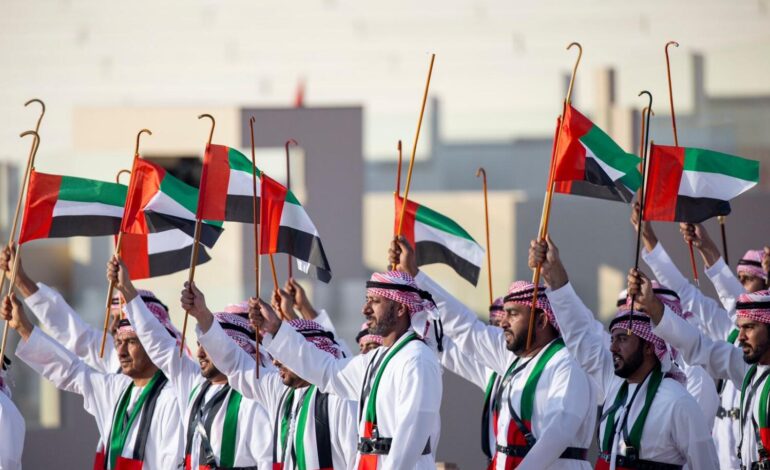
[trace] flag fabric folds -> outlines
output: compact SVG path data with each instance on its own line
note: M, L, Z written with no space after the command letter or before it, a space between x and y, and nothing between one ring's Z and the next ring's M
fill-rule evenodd
M32 240L44 238L61 238L77 236L99 236L116 234L120 226L127 189L124 185L82 178L41 173L33 170L30 175L28 190L26 196L19 242L24 243Z
M205 154L200 186L200 201L197 208L197 217L206 220L232 221L246 223L253 223L253 208L252 204L254 191L252 178L253 172L252 163L246 156L234 149L224 146L211 144ZM261 174L257 169L257 194L259 194L259 178Z
M260 215L261 231L260 254L285 253L297 258L298 269L322 281L327 283L331 280L332 272L322 244L320 236L314 224L294 194L284 186L262 172L261 180Z
M601 129L568 104L562 122L562 128L558 139L554 165L554 176L555 188L557 192L625 202L629 203L641 183L641 175L638 167L640 158L623 150Z
M650 150L648 180L646 184L644 215L645 220L673 221L680 222L699 223L712 217L729 214L731 210L729 201L757 184L759 180L759 162L714 151L695 148L653 145Z
M484 249L457 223L445 216L413 201L408 199L402 227L402 234L415 248L415 252L418 266L436 263L449 265L456 273L474 285L477 283L484 255ZM403 203L403 198L396 194L395 205L396 209L395 220L395 231L397 231Z

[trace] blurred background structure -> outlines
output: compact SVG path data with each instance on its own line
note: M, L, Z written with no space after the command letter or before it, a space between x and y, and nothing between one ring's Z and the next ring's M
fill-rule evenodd
M716 0L654 1L630 4L601 0L585 2L548 1L529 3L488 0L369 3L340 0L270 4L250 1L170 0L165 2L33 1L10 0L0 3L0 238L6 240L29 142L17 136L34 125L38 108L21 106L32 96L46 102L37 170L113 181L117 171L130 165L136 131L147 126L154 134L142 140L142 154L195 183L209 127L195 117L205 111L218 119L214 141L249 151L248 117L255 116L258 165L279 180L284 179L283 144L291 137L300 143L292 153L292 185L321 234L334 275L331 285L306 282L316 306L326 308L349 343L360 325L365 281L372 270L383 269L392 232L397 140L403 139L407 165L430 51L438 53L410 197L457 220L483 245L483 201L475 169L483 165L489 174L494 292L502 296L511 280L530 277L525 250L537 231L555 122L575 55L563 49L570 41L580 41L584 49L573 102L629 152L639 148L639 90L649 89L655 97L651 138L658 143L672 143L663 47L667 40L678 40L682 47L670 49L680 145L710 148L763 161L760 187L736 200L727 226L731 264L747 249L767 244L770 220L767 216L770 158L770 0L734 2ZM551 227L579 294L603 319L611 314L633 257L634 239L627 205L556 195ZM78 396L58 392L16 360L14 396L28 423L24 468L88 468L97 442L96 428ZM25 267L35 277L59 289L84 317L98 328L106 289L103 269L113 246L108 238L34 241L25 253ZM229 223L209 262L198 269L196 279L214 310L252 295L253 275L250 227ZM480 468L479 433L482 391L446 372L438 459L458 463L462 469ZM484 318L488 296L485 274L475 288L441 265L425 268ZM185 273L141 282L172 307L172 318L180 325L182 316L176 301ZM674 225L658 224L660 235L684 273L690 274L686 251ZM278 256L279 279L286 280L285 257ZM716 240L717 224L708 223Z

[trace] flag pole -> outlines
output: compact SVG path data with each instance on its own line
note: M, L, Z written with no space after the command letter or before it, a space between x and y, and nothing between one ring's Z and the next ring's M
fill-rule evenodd
M647 180L648 164L648 147L650 127L650 117L654 114L652 107L653 97L649 91L643 90L638 96L645 94L649 97L648 106L642 110L642 133L640 137L640 141L641 147L640 151L641 163L641 180L640 189L637 197L640 205L639 218L637 225L637 232L635 258L634 270L638 271L641 248L641 239L644 211L644 207L646 196L645 185ZM632 334L632 328L634 308L635 295L632 295L631 304L631 314L629 321L627 332L628 337Z
M249 120L251 140L252 174L253 194L253 200L252 207L255 254L254 260L255 278L255 286L256 298L259 299L260 295L260 272L261 268L260 257L260 223L257 202L258 193L257 184L257 170L255 154L254 125L256 119L252 116ZM260 357L260 349L259 332L255 330L256 350L255 354L256 368L256 378L259 379L259 368L261 364Z
M27 176L34 168L34 160L39 146L40 140L39 134L35 131L30 130L20 134L21 138L32 134L34 138L28 159L28 163ZM8 294L12 293L17 275L21 251L21 246L17 242L16 252L11 271L11 276L8 290ZM0 344L0 362L5 356L5 352L9 328L8 321L5 321L2 337ZM13 244L15 230L11 232L11 240L8 245ZM19 202L25 197L22 191L19 197ZM6 278L3 273L2 278ZM25 187L22 184L22 189ZM39 119L38 126L40 121Z
M274 286L274 292L276 292L279 288L276 268L274 258L272 253L268 255L270 264L272 277ZM287 318L284 312L281 310L279 305L278 311L279 309L279 314L282 320L286 320Z
M552 148L552 153L546 191L539 229L538 240L543 241L547 235L551 208L551 204L554 188L555 160L558 150L558 145L563 123L563 118L566 112L567 107L571 102L571 97L577 70L582 56L582 46L577 42L571 42L566 49L568 50L575 46L578 48L578 56L574 65L566 97L564 101L562 113L557 122L557 127ZM537 300L542 265L538 264L535 269L533 276L533 282L534 286L528 330L527 336L526 349L529 350L532 342L534 330L534 324Z
M33 165L33 153L36 152L36 148L31 148L28 157L26 168L20 185L17 203L8 242L9 246L13 242L17 231L19 218L25 189L29 179ZM41 100L34 98L27 101L24 105L25 107L34 102L40 104L42 109L37 121L35 129L35 132L39 132L40 125L45 112L45 105ZM6 279L4 273L0 278L0 293L2 293ZM9 288L9 293L13 289L12 284Z
M728 251L726 237L726 231L725 216L718 216L718 220L720 227L722 243L723 252L723 256L725 263L729 265Z
M397 145L398 160L397 161L397 172L396 185L395 192L396 200L401 197L400 191L401 185L402 161L402 142L399 138ZM394 271L398 268L396 264L392 264L389 268ZM395 231L393 236L399 236Z
M485 223L486 242L488 277L488 283L489 305L493 304L494 300L492 282L491 250L490 239L490 226L489 221L488 198L487 177L485 169L483 167L479 167L476 172L476 177L483 177L482 181L484 201Z
M289 148L292 144L296 146L298 145L297 141L293 139L290 139L285 142L285 149L286 171L286 184L287 190L291 191L291 184L290 161L290 155ZM293 278L292 261L292 255L287 253L288 261L288 278Z
M120 178L122 175L127 173L130 178L131 172L131 170L126 169L122 169L118 171L118 172L115 179L117 184L120 184ZM123 319L123 309L125 305L125 299L123 295L121 293L120 298L120 319Z
M670 107L672 122L672 127L675 147L679 147L674 104L671 74L669 54L669 47L672 45L679 48L679 43L675 41L670 41L666 43L664 50L666 59L667 75ZM693 277L696 286L699 286L699 276L698 274L692 240L688 244L689 252Z
M413 169L420 132L429 90L433 67L435 59L435 53L431 54L429 69L422 100L420 112L409 165L408 170L403 202L397 230L396 236L400 236L402 234L403 224L407 204Z
M105 313L103 327L103 331L100 348L99 357L103 359L110 316L110 308L115 285L115 281L110 281L108 288L105 305ZM136 138L135 149L132 168L133 169L139 157L139 147L141 135L145 133L152 136L152 132L148 129L141 129L137 134ZM121 221L121 226L119 231L114 250L114 255L119 255L121 250L123 234L123 224ZM128 171L131 175L131 171L125 170L121 170L116 176L116 180L119 180L120 175L124 172ZM124 212L123 219L125 219L125 207Z
M201 227L202 221L196 213L196 220L189 272L188 279L188 283L191 285L194 280L195 269L197 264L197 260L199 252L199 245L201 234ZM204 113L198 116L198 119L207 118L211 120L211 126L206 148L206 152L208 152L212 141L216 123L214 118L212 115ZM185 312L182 332L182 336L179 353L181 358L184 351L186 336L186 328L188 321L189 313ZM197 204L200 205L200 200Z

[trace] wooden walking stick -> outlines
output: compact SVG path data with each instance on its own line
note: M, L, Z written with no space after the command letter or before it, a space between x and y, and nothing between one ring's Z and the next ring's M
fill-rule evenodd
M493 304L494 300L492 282L491 250L490 237L490 226L489 222L488 199L487 177L485 169L483 167L479 167L476 172L476 177L482 177L483 192L484 200L485 224L487 260L489 305Z
M188 280L191 290L194 279L195 270L199 253L199 248L202 225L202 221L196 213L196 221L194 233L194 237L191 256ZM206 151L208 151L212 141L216 123L214 117L209 114L202 114L197 117L200 119L207 118L211 120L211 127L206 147ZM180 345L180 349L179 353L181 358L184 351L186 336L186 331L189 315L187 311L185 313L182 332L182 339Z
M35 131L30 130L20 134L22 138L31 134L34 138L28 159L27 178L34 168L34 161L39 145L40 139L39 134ZM21 245L17 245L12 267L11 270L11 276L9 284L8 295L12 292L15 284L21 252ZM2 337L0 344L0 363L5 356L5 352L9 328L8 321L5 321ZM9 246L14 244L15 227L11 234L12 237ZM19 196L19 201L25 198L23 191ZM3 273L1 278L5 279L5 273ZM22 189L25 187L22 184ZM18 217L18 213L15 215Z
M668 49L672 45L679 48L678 42L674 41L670 41L666 43L664 50L666 58L667 76L669 95L670 107L672 122L672 127L675 147L679 147L674 104L669 55ZM699 287L699 277L694 254L693 243L690 241L688 245L692 271L695 284Z
M400 197L401 176L402 170L402 141L398 140L397 147L398 155L397 170L396 187L395 196Z
M15 239L18 226L18 223L25 191L32 169L34 162L34 154L38 150L34 147L30 149L25 170L19 189L19 194L12 224L11 230L9 234L8 244L10 245ZM44 102L34 97L25 103L25 107L32 103L38 103L41 107L41 112L36 123L35 132L39 132L40 125L46 109ZM5 280L5 273L0 274L0 295L3 291ZM10 285L8 293L12 290L14 286ZM35 146L39 144L39 137L36 141Z
M429 90L433 67L436 55L433 52L431 55L429 69L423 95L419 117L411 154L404 194L398 226L395 236L397 237L401 236L403 227L403 222L408 201L408 195L411 183L413 169L419 137ZM400 166L399 168L398 183L400 187ZM391 269L395 270L397 266L393 265Z
M120 169L116 175L116 183L120 185L120 177L124 174L128 174L130 179L131 171L132 170L124 169ZM120 319L123 319L124 312L123 311L125 304L125 300L124 296L120 293Z
M103 332L101 341L99 357L103 358L110 317L110 310L112 303L112 299L115 286L115 281L110 281L108 288L105 306L105 314L103 328ZM142 129L137 134L132 169L139 158L139 147L141 135L145 133L152 136L152 132L148 129ZM123 234L123 223L121 223L121 228L118 234L117 239L115 244L114 255L119 256L122 244ZM121 170L116 176L116 179L118 179L125 170ZM123 218L125 219L125 207Z
M574 46L578 48L578 56L574 65L566 97L564 101L562 113L557 122L557 127L552 148L552 153L549 173L540 224L538 238L539 241L544 241L548 233L548 227L550 215L552 198L554 190L555 158L558 152L560 136L567 107L571 102L571 96L578 66L582 57L582 46L576 42L572 42L567 47L567 51ZM540 281L542 264L538 264L535 269L533 276L533 280L534 288L527 336L526 349L530 350L533 337L535 316L537 308L538 287Z
M253 193L253 202L252 206L255 253L254 263L255 275L255 298L260 299L260 273L261 269L260 256L260 226L258 200L258 196L261 196L261 189L258 194L257 179L257 169L255 155L254 127L255 119L252 115L249 121L251 136L252 175ZM261 364L260 357L260 350L259 331L255 332L256 346L255 360L256 362L256 377L259 378L259 368Z

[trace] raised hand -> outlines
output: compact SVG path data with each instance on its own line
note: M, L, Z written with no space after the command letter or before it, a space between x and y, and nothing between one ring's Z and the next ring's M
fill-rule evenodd
M539 265L541 265L541 273L547 285L552 289L559 289L569 281L567 273L560 259L559 251L548 234L543 241L532 240L530 244L528 263L533 270Z
M651 222L645 221L642 225L642 239L645 248L648 252L654 249L658 242L658 238L653 229ZM634 202L630 218L630 221L635 230L638 230L638 226L640 217L640 203Z
M404 272L415 278L419 271L419 269L417 265L416 256L413 248L404 236L397 236L392 241L388 251L389 263L389 267L395 265L397 271Z
M283 314L285 319L289 320L293 320L299 318L296 313L294 306L294 298L286 290L282 289L277 289L274 294L274 299L278 302L278 306ZM272 308L276 309L276 304L274 303Z
M276 334L281 325L281 321L273 309L266 303L260 299L259 299L253 297L249 299L249 318L253 328L264 333Z
M15 282L16 286L23 297L27 297L38 290L36 283L28 276L23 267L21 258L19 258L17 269L17 273ZM16 248L15 243L11 243L0 251L0 270L4 271L6 277L9 281L12 274L13 263L16 257Z
M137 296L137 292L134 287L127 269L125 265L118 255L113 255L109 262L107 264L106 276L108 281L114 283L115 287L123 296L126 303L130 302Z
M318 316L318 314L308 298L305 289L293 278L289 278L283 288L292 296L296 308L301 314L304 319L312 320Z
M16 330L22 338L26 341L31 334L34 327L27 317L21 304L14 294L10 293L3 299L1 313L3 319L8 322L8 326Z
M682 233L684 240L688 243L692 242L693 247L697 248L703 259L707 267L712 266L721 256L720 252L716 245L710 237L706 229L700 224L680 223L680 232Z
M634 298L634 309L648 314L656 325L662 318L664 307L660 300L655 296L652 284L650 280L645 274L638 270L631 268L627 277L628 284L628 296Z
M197 287L194 282L185 282L183 290L181 292L180 301L182 309L197 320L202 332L206 333L212 325L214 319L213 315L206 305L205 296Z

